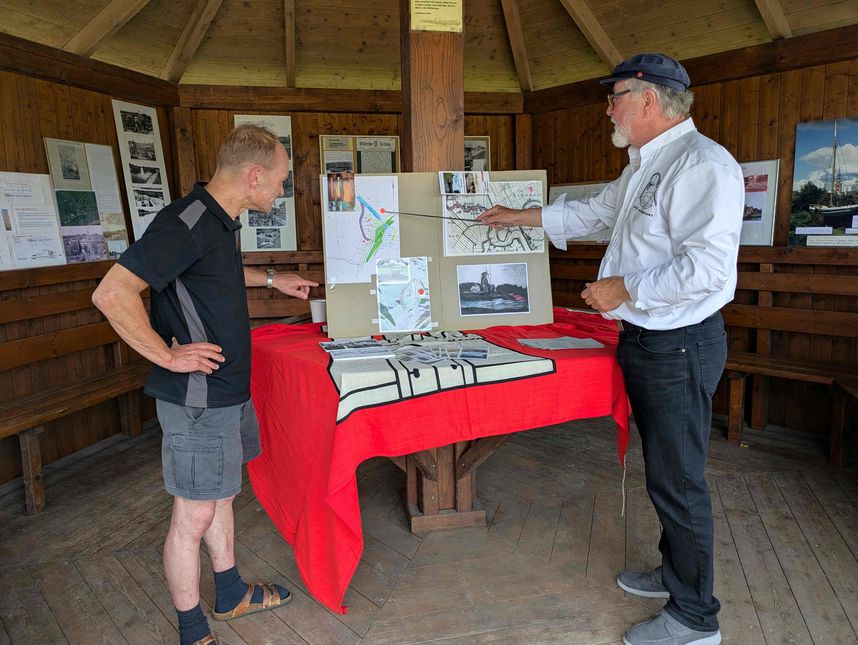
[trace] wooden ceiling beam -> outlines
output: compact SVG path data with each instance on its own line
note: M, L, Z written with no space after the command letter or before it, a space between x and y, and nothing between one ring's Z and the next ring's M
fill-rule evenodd
M708 55L682 61L690 76L693 88L708 84L788 71L801 68L838 62L858 58L858 24L845 27L775 41L746 48ZM605 99L605 88L598 83L596 78L524 94L524 112L539 113L562 109L603 103Z
M296 87L296 40L295 7L294 0L284 0L284 46L286 77L286 86L290 88Z
M161 74L161 78L178 84L190 61L198 49L221 5L223 0L198 0Z
M177 105L179 100L177 86L163 80L119 67L5 34L0 34L0 69L28 75L67 85L104 93L119 99L159 106Z
M519 81L522 91L533 91L533 85L525 41L520 19L517 0L502 0L502 7L509 40Z
M792 37L792 33L782 7L779 0L755 0L755 3L761 15L772 38L775 40Z
M112 0L75 34L70 39L64 46L62 50L88 58L102 43L113 35L135 16L148 4L149 0Z
M603 61L611 68L622 62L623 58L619 51L602 27L590 8L586 0L560 0L561 4L572 18L587 40Z

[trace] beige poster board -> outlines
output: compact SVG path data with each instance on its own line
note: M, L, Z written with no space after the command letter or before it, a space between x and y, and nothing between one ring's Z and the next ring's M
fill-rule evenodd
M447 330L478 329L499 325L543 324L553 321L547 238L543 253L443 257L443 226L441 197L437 173L398 173L399 212L425 214L433 217L399 215L400 257L427 256L432 319L435 331ZM488 263L526 263L530 304L530 311L525 313L460 316L457 266L482 265ZM334 339L379 334L377 299L375 293L375 275L371 283L352 283L326 284L328 335ZM548 194L546 172L542 170L490 172L491 181L542 181L544 197ZM320 176L321 194L326 195L326 177Z

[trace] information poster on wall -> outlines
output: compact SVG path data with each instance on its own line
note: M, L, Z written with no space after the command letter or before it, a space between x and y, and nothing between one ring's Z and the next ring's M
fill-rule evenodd
M21 173L0 172L0 269L27 268L64 264L65 258L49 175Z
M138 240L157 213L171 201L167 179L165 162L156 110L150 107L113 100L112 102L130 215L134 237Z
M349 172L360 174L388 174L400 172L399 136L362 136L338 135L336 136L320 136L320 157L322 174L341 173Z
M51 176L54 187L66 262L71 263L117 258L128 246L128 239L115 168L112 148L108 146L48 138L44 138Z
M266 213L254 210L244 211L239 215L242 224L241 235L241 251L280 251L297 249L297 237L295 212L293 160L291 138L291 117L276 115L235 115L234 122L236 126L245 123L250 123L265 126L275 133L289 156L289 174L283 185L283 196L275 199L271 211Z

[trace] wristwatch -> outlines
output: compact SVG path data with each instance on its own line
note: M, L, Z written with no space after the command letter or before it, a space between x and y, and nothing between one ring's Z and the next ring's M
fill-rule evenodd
M276 270L268 268L266 272L267 272L267 280L266 282L267 288L272 289L274 285L274 277L276 274Z

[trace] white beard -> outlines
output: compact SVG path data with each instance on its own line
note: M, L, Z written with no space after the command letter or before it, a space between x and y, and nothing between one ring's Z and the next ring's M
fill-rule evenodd
M630 144L629 138L630 134L628 127L618 123L614 123L614 130L611 136L611 140L613 145L618 148L627 148Z

